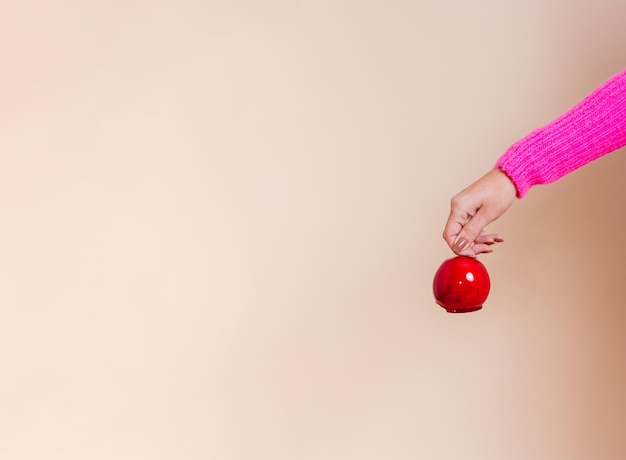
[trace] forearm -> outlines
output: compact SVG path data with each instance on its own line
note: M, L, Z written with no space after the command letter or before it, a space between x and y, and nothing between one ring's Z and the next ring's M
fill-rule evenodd
M618 149L626 144L626 69L607 81L565 114L548 124L534 131L510 147L495 165L504 171L516 185L518 198L524 197L533 185L550 183L602 156Z

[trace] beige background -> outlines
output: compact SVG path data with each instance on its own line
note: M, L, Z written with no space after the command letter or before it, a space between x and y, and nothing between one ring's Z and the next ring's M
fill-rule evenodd
M481 313L451 316L434 304L430 287L436 267L451 254L440 237L451 196L488 170L506 147L530 130L557 116L626 64L626 3L620 1L531 0L527 1L154 1L4 2L0 16L0 366L0 459L332 460L359 459L492 460L624 459L626 455L626 315L623 295L626 158L617 152L552 185L534 190L493 227L508 239L494 254L482 258L492 275L492 294Z

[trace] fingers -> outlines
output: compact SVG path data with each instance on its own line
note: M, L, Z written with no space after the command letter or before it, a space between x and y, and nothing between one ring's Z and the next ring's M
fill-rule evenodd
M487 234L483 232L481 232L481 234L476 238L475 243L476 244L482 244L491 245L496 243L503 242L504 240L500 235L496 234Z
M479 209L477 213L471 218L467 222L459 231L452 245L452 250L459 255L464 255L474 257L478 254L492 251L490 246L503 240L501 236L496 234L487 234L482 230L492 221L486 213Z
M443 234L444 239L451 248L453 247L459 234L463 229L463 228L477 211L478 209L473 206L465 206L459 202L458 198L453 198L451 205L451 210Z
M476 239L470 249L473 252L474 256L483 253L488 253L493 252L492 245L505 241L500 235L494 234L485 234L483 231Z
M488 223L484 221L479 210L475 216L468 220L468 221L461 229L458 233L452 247L454 252L460 253L474 243Z

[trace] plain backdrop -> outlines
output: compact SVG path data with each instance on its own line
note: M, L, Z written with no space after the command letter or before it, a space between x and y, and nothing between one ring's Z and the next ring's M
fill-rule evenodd
M162 460L415 460L620 460L626 457L626 344L624 207L625 152L608 155L552 185L536 187L491 228L507 238L494 254L481 257L492 276L492 292L482 312L451 316L434 304L431 288L434 271L451 253L441 238L451 196L489 170L509 144L564 112L626 64L626 3L620 0L278 1L43 1L3 2L0 28L0 457L9 460Z

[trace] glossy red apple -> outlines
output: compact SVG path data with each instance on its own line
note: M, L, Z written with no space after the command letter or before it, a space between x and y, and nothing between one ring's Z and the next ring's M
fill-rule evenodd
M447 260L440 266L435 275L433 283L433 291L437 304L444 308L451 313L461 313L475 311L481 309L488 296L490 288L490 281L488 273L483 264L476 259L462 256L458 256Z

